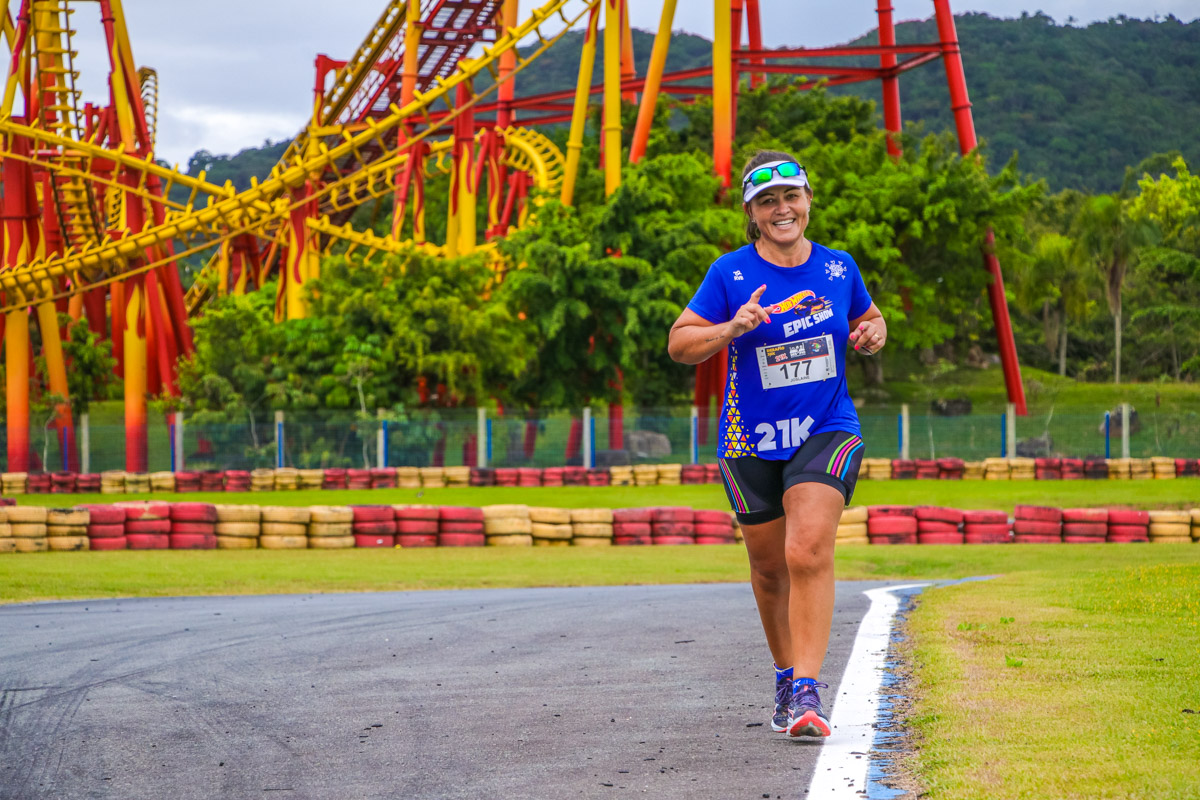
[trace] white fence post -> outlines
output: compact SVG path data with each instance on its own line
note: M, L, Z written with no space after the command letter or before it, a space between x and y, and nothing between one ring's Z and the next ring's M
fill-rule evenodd
M80 428L81 472L86 473L90 473L90 434L89 415L86 411L80 414Z
M591 408L584 406L582 413L582 466L589 467L592 465L592 453L593 443L591 434L592 432L592 415Z
M910 413L908 404L902 404L901 409L901 426L900 459L907 460L910 458Z
M184 415L182 411L175 411L175 426L174 433L177 471L182 471L185 469L184 450Z
M1008 403L1006 407L1006 447L1005 458L1012 458L1016 457L1016 407L1014 403Z
M488 455L487 440L488 436L487 417L487 412L485 408L481 407L477 409L477 465L480 467L487 467Z
M1122 442L1122 458L1126 459L1130 458L1130 411L1131 407L1129 403L1121 403L1121 412L1122 428L1121 432Z

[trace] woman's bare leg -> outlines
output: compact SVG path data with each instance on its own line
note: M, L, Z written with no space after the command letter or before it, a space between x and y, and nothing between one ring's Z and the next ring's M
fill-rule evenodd
M837 527L844 504L844 495L837 489L822 483L808 482L792 486L784 495L786 530L784 553L790 587L787 618L790 624L791 662L796 678L818 678L829 642L834 604L834 547Z
M749 555L752 587L769 648L777 666L784 669L791 665L793 647L789 619L790 577L785 555L785 517L767 523L742 526L744 542Z

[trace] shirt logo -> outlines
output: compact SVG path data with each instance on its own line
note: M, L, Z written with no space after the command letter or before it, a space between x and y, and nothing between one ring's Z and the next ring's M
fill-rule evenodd
M733 278L735 281L739 281L743 280L743 276L741 270L735 270L733 273Z
M826 273L830 280L837 278L845 279L846 269L842 262L838 261L829 261L826 265Z
M833 317L832 304L826 298L817 296L813 291L803 290L770 307L768 311L773 314L780 314L790 311L798 318L784 323L784 335L790 337L801 331L807 330Z

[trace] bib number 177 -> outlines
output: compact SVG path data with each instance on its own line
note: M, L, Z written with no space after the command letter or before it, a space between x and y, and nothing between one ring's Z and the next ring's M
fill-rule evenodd
M759 453L774 450L781 446L785 449L799 446L809 438L811 426L814 422L813 417L809 416L802 420L797 418L761 423L755 428L755 432L761 436L756 448ZM776 436L777 430L782 444L777 443Z

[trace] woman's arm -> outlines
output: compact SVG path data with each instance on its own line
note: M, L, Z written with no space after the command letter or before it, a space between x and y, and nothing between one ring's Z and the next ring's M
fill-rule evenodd
M671 328L667 351L673 360L687 364L699 364L727 346L729 342L764 322L769 323L771 318L758 302L766 287L765 283L752 294L750 298L728 322L717 324L710 322L686 307Z
M887 343L887 326L882 314L873 302L866 312L858 318L850 321L850 329L849 340L854 343L854 349L867 355L871 355L877 352Z

